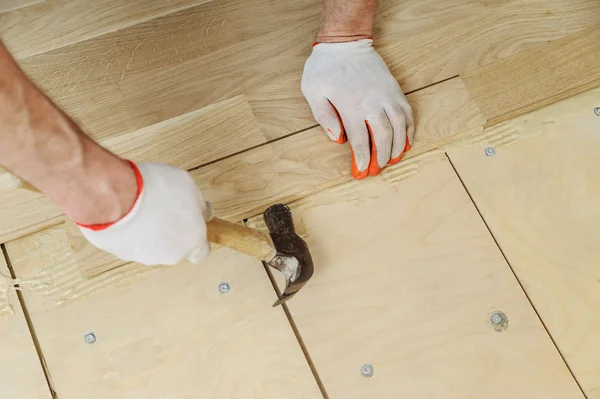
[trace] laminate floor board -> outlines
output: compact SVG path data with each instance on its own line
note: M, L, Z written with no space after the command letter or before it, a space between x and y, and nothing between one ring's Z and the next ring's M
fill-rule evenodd
M135 0L125 1L103 0L50 0L23 8L17 9L0 14L0 36L4 40L14 56L19 59L49 51L94 37L121 29L206 2L202 0Z
M515 117L596 87L600 84L600 48L600 22L597 26L521 53L506 60L500 60L460 75L488 121L489 126Z
M7 291L3 284L0 288L0 333L2 337L0 341L0 390L0 397L10 399L15 398L38 399L53 399L52 395L45 378L43 369L37 354L36 349L28 328L26 320L15 290L11 288ZM11 276L5 260L4 254L0 253L0 281Z
M240 220L263 212L269 205L279 202L287 203L352 179L350 172L350 151L348 145L338 145L329 140L319 126L201 168L192 172L199 186L211 201L218 215L233 220ZM474 134L481 131L485 121L461 80L457 78L408 95L408 99L414 109L416 124L414 147L406 155L406 159L397 165L384 169L383 174L394 174L398 170L403 170L404 165L418 165L421 155L438 149L442 144L464 134Z
M523 51L600 24L600 14L596 13L597 4L596 0L578 0L574 1L552 0L543 2L524 0L508 2L501 6L479 14L436 27L419 35L407 37L396 33L391 27L383 38L376 38L381 55L387 62L392 72L399 82L403 90L411 91L459 74L466 70L482 66L499 59L506 59Z
M216 250L202 266L185 263L172 267L148 267L120 262L101 253L87 242L71 222L7 243L7 250L19 277L50 280L51 285L39 285L23 292L59 399L101 398L136 399L142 397L151 399L242 398L320 398L320 392L300 347L281 307L272 308L276 295L261 262L227 249ZM96 335L96 341L92 346L85 343L84 336L91 331ZM218 286L226 281L232 290L221 294ZM63 298L58 307L56 298Z
M16 9L21 8L38 3L39 3L45 0L2 0L0 3L0 13Z
M353 181L310 195L290 204L296 225L311 251L315 272L309 283L288 303L289 313L329 396L333 398L539 398L584 398L582 394L514 276L445 155L438 154L423 160L413 173L385 174L359 182ZM494 312L503 312L504 321L495 326L489 320ZM365 378L360 372L364 364L372 365L373 377ZM265 225L252 219L248 225L259 228Z
M570 368L582 387L588 399L600 399L600 366L597 360L600 355L600 293L597 288L600 278L600 235L598 228L600 221L600 135L600 117L594 114L594 108L600 106L600 89L595 89L486 129L498 133L495 140L484 145L495 146L495 156L485 157L482 146L467 146L449 151L449 157L506 257Z

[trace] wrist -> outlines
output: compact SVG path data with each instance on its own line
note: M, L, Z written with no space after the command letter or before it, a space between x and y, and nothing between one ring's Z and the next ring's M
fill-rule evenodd
M322 43L328 43L345 42L371 38L373 30L377 0L325 0L323 15L317 36L316 41Z

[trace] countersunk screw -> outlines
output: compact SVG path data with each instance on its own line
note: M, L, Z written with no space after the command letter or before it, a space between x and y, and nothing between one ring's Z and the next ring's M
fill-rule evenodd
M493 325L501 325L504 321L504 315L500 312L496 312L491 315L490 319Z
M97 339L95 334L92 332L85 334L85 340L86 344L91 345L95 343Z
M230 291L231 287L229 283L227 282L223 282L219 284L219 292L223 294L224 294Z
M485 148L485 153L487 156L491 156L495 155L495 149L492 147L489 147Z
M372 365L367 363L367 364L362 365L361 370L361 374L365 377L369 378L373 376L374 372L374 369Z
M596 107L595 109L594 107L594 113L598 116L600 116L600 107Z

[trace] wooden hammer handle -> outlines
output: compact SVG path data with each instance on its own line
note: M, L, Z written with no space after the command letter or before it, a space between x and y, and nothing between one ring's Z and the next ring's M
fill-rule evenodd
M215 244L221 245L256 258L260 260L269 261L275 256L276 251L269 235L259 230L254 229L217 218L212 218L207 224L207 236L209 241ZM17 186L30 191L40 193L37 188L25 181L15 178Z
M267 262L271 260L275 255L276 251L269 235L259 230L253 229L240 224L236 224L219 218L212 218L207 224L207 230L208 240L213 243L218 244Z

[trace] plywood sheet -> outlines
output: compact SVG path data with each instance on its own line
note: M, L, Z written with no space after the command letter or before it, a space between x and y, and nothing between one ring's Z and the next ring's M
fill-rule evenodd
M490 125L509 119L598 86L600 81L600 41L600 22L596 27L574 34L540 47L529 50L504 60L500 60L460 75L465 83Z
M506 122L490 129L498 134L491 144L496 146L496 155L487 158L479 145L450 151L450 157L475 202L571 369L589 398L600 398L600 367L598 360L600 353L600 293L598 289L600 254L600 157L600 116L594 115L594 107L600 106L600 90L596 89Z
M289 202L310 194L352 179L350 173L350 151L348 145L341 146L332 142L326 137L321 128L317 127L193 171L193 175L206 196L213 204L218 215L236 220L263 212L268 205L278 202ZM453 79L443 83L411 94L407 97L415 112L416 126L414 147L406 156L407 162L428 151L435 150L444 142L451 141L457 136L466 132L480 132L485 122L460 79ZM395 167L387 167L383 173L394 173Z
M397 169L395 174L342 185L305 198L291 205L296 222L310 249L316 269L313 278L289 304L290 312L329 396L333 398L557 398L583 398L575 382L517 282L444 154L435 154L422 160L412 168ZM496 330L489 320L494 311L503 311L508 321L505 329ZM374 375L369 379L361 375L361 366L367 363L374 367Z
M22 58L38 54L120 29L199 4L207 2L202 0L171 0L167 1L155 0L136 0L123 2L111 0L99 0L95 1L79 0L55 0L41 3L0 14L0 35L16 58Z
M7 292L0 286L0 337L0 370L0 397L9 399L16 398L39 399L53 399L49 388L20 304L14 289L11 289ZM0 280L8 278L10 274L3 254L0 253Z
M137 162L146 161L167 163L182 168L192 168L227 156L265 142L265 137L261 132L244 96L239 96L139 130L100 140L100 144L122 156ZM0 218L3 222L0 226L0 243L31 233L49 225L56 224L61 211L41 195L17 188L14 181L8 173L0 172Z
M24 294L58 394L61 399L130 398L190 399L200 398L319 398L320 392L282 309L271 307L276 295L261 262L222 248L212 254L210 260L202 265L183 264L170 268L148 268L134 264L99 268L107 258L89 246L72 225L49 229L8 244L8 250L18 275L24 277L45 277L63 289L71 287L72 291L93 287L100 291L83 299L67 295L61 306L55 307L56 294L43 295L44 289ZM97 341L91 345L85 344L84 337L90 331L96 335ZM226 294L220 293L218 285L227 281L232 289Z

